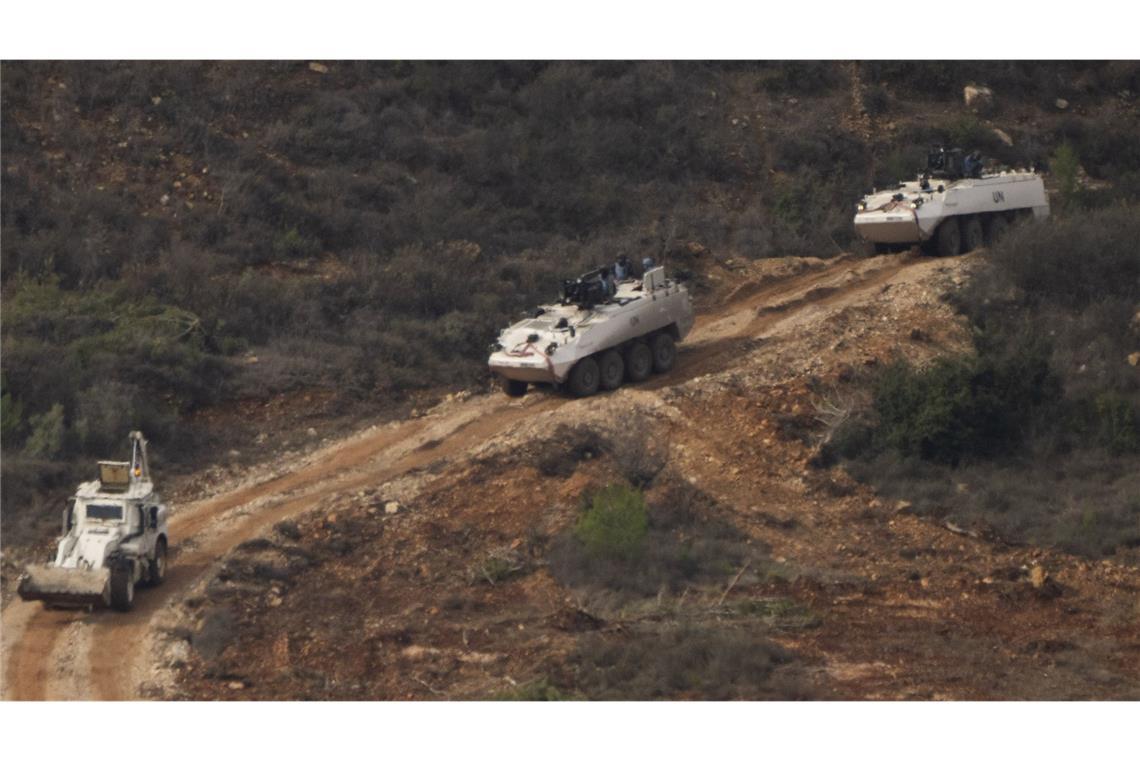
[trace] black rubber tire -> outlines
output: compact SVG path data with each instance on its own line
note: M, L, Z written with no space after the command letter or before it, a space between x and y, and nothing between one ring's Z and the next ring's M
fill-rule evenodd
M112 568L110 579L110 606L117 611L126 612L132 610L134 599L134 580L131 565L127 562Z
M528 383L520 380L505 378L501 378L501 387L506 395L512 397L521 397L526 394L528 387Z
M624 362L620 353L615 348L603 353L598 362L599 368L599 384L601 389L608 390L614 390L621 386L625 373Z
M1003 214L995 214L988 221L986 228L987 243L991 245L1001 238L1008 229L1008 222Z
M972 216L965 220L962 226L962 248L964 252L969 252L983 247L985 243L983 228L981 221L977 216Z
M641 382L648 378L653 370L653 354L648 344L642 340L636 340L626 349L625 363L626 379L630 382Z
M943 257L958 255L961 251L961 243L962 239L960 227L957 218L948 218L941 223L936 234L936 254Z
M668 372L674 365L676 354L676 348L672 336L666 332L660 332L653 337L650 345L653 357L653 368L655 372L660 373Z
M165 539L160 539L156 545L154 558L148 571L148 585L153 587L160 586L165 579L167 564L167 545Z
M600 382L600 372L596 360L592 357L585 357L577 362L570 371L567 383L569 390L574 396L581 397L590 396L597 392Z

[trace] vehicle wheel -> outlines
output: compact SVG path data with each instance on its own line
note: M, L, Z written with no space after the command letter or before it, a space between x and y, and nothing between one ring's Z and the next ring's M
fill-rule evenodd
M983 247L984 241L983 228L980 219L976 216L971 216L963 226L963 251L969 252Z
M627 349L624 363L628 382L639 382L649 378L653 368L653 354L648 344L641 340L636 340Z
M995 214L989 221L987 228L987 242L991 245L999 239L1005 233L1008 228L1008 223L1004 215L1000 214Z
M132 567L128 562L112 568L110 582L110 605L116 610L126 612L132 608L134 597L134 581Z
M165 540L160 539L156 545L154 558L148 573L148 585L153 586L157 586L161 585L165 578L167 566L167 546Z
M567 382L570 392L576 397L585 397L594 394L598 389L600 381L600 374L598 365L594 358L586 357L578 361L571 370Z
M611 349L601 356L599 363L600 388L607 390L613 390L621 386L625 371L624 362L619 352Z
M501 382L501 386L505 394L511 397L521 397L525 395L528 387L528 383L524 381L506 378L502 378Z
M936 250L937 254L942 257L957 255L961 252L961 233L958 220L954 218L949 218L942 222L938 229L937 235Z
M676 351L675 344L671 335L665 332L661 332L654 336L651 343L651 347L653 359L653 368L655 372L662 373L669 371L672 367L675 361Z

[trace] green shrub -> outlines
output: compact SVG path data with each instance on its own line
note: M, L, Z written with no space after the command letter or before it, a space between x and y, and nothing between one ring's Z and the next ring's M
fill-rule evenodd
M1025 345L1005 356L986 354L977 358L940 358L926 368L915 368L902 361L890 364L879 377L874 390L874 408L878 418L878 426L874 434L878 448L891 448L905 455L954 464L966 457L985 457L1008 453L1019 442L1041 408L1055 403L1059 396L1059 384L1048 363L1048 349L1040 345Z
M641 552L648 527L648 515L643 494L635 488L619 484L613 484L596 492L591 496L589 506L579 519L573 533L590 554L600 558L626 560L634 558Z
M628 542L637 548L628 552L599 553L579 538L578 526L554 539L547 558L552 575L563 585L583 589L607 589L626 599L656 595L663 590L678 592L684 587L704 583L721 584L749 559L759 567L765 547L748 541L745 535L719 517L724 511L723 506L685 481L667 483L657 491L648 509L648 524L643 534L640 529L639 507L631 508L633 528L617 532L627 535L642 535L642 539Z
M1114 392L1106 392L1098 395L1094 402L1098 425L1098 439L1112 454L1134 453L1140 451L1140 415L1128 399Z
M45 413L32 416L30 420L31 432L23 450L28 456L36 458L51 459L57 456L63 451L65 439L64 407L57 402Z
M812 692L803 669L790 652L767 640L754 628L726 629L707 626L688 625L636 633L615 640L599 635L583 637L573 658L577 676L574 686L591 699L612 700L693 699L767 699L788 700L809 698Z
M3 376L0 372L0 439L4 448L13 446L17 437L22 429L24 423L23 414L23 404L4 388Z

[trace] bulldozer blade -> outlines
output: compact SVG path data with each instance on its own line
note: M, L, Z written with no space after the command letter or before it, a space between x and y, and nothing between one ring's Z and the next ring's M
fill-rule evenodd
M17 591L21 598L28 601L41 600L47 605L56 606L107 606L109 602L109 589L110 571L105 568L91 570L64 568L52 566L32 566L27 568L19 583Z

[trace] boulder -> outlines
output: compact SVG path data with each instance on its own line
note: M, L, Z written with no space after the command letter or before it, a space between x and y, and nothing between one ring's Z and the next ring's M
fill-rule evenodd
M1068 109L1070 105L1068 101L1062 98L1059 98L1055 100L1054 104L1057 109L1063 111Z
M992 109L994 102L994 95L992 90L988 87L977 85L967 85L964 89L964 100L966 107L976 112L987 112Z
M1004 145L1011 147L1013 146L1013 141L1009 134L998 128L993 128L992 131Z

